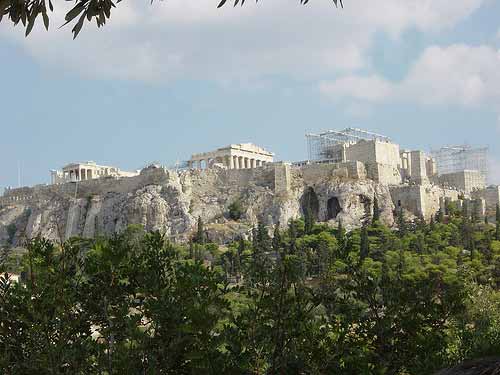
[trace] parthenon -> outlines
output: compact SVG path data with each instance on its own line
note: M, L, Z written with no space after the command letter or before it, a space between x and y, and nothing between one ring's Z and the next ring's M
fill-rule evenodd
M272 163L274 155L273 153L266 150L251 143L243 143L241 144L232 144L226 147L220 148L210 152L193 154L191 158L188 162L188 167L193 168L204 169L213 167L216 164L220 164L229 169L248 169L262 166L267 163Z

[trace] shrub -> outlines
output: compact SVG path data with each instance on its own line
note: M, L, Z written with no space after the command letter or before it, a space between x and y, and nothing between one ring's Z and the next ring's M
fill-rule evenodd
M237 221L238 220L242 217L243 213L243 209L240 201L238 200L235 201L229 205L229 215L230 219Z

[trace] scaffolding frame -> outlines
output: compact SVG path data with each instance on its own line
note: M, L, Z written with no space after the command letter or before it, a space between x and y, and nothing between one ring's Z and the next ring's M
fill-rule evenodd
M335 150L335 146L345 144L354 144L361 140L377 140L391 143L392 141L389 137L362 129L349 127L343 130L328 130L318 134L311 133L307 133L306 136L308 151L308 160L331 160L335 162L341 161L341 156Z
M466 145L458 145L446 146L431 151L431 155L435 159L437 168L438 175L459 172L466 170L478 170L486 180L489 172L488 159L489 147L474 147L464 144Z

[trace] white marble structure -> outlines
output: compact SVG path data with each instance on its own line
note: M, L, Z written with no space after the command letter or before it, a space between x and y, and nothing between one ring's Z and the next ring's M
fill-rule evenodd
M244 143L242 144L232 144L226 147L220 148L214 151L202 153L193 154L191 158L188 162L188 167L193 168L204 169L213 167L216 163L229 169L247 169L260 167L267 163L272 163L273 161L274 154L260 147L250 143Z
M63 167L62 170L51 170L51 184L59 184L69 182L81 181L95 179L105 177L129 177L136 176L139 172L130 172L122 171L117 167L98 165L92 161L84 162L71 163Z

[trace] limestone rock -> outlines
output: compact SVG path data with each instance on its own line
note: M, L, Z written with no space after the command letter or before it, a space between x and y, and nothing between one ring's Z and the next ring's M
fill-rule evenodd
M304 199L309 194L314 194L316 203L315 212L318 221L323 221L336 226L339 219L347 229L358 227L371 215L373 199L377 195L383 221L389 225L393 224L392 212L394 207L388 187L367 179L351 179L346 177L345 173L337 174L328 169L315 168L312 172L301 169L287 170L286 188L276 189L274 165L244 170L230 170L219 168L204 170L170 171L156 166L145 169L136 177L95 180L33 188L27 191L25 201L22 196L12 199L0 198L0 243L4 245L8 241L7 226L16 225L15 241L19 241L23 234L28 238L39 235L55 240L63 240L73 236L93 237L97 235L108 235L122 231L132 224L140 224L147 230L158 230L177 241L185 241L189 239L199 217L207 224L207 231L211 239L220 243L248 234L259 219L271 226L279 224L284 228L290 220L304 216ZM239 201L244 212L239 222L229 221L228 208L234 201Z

